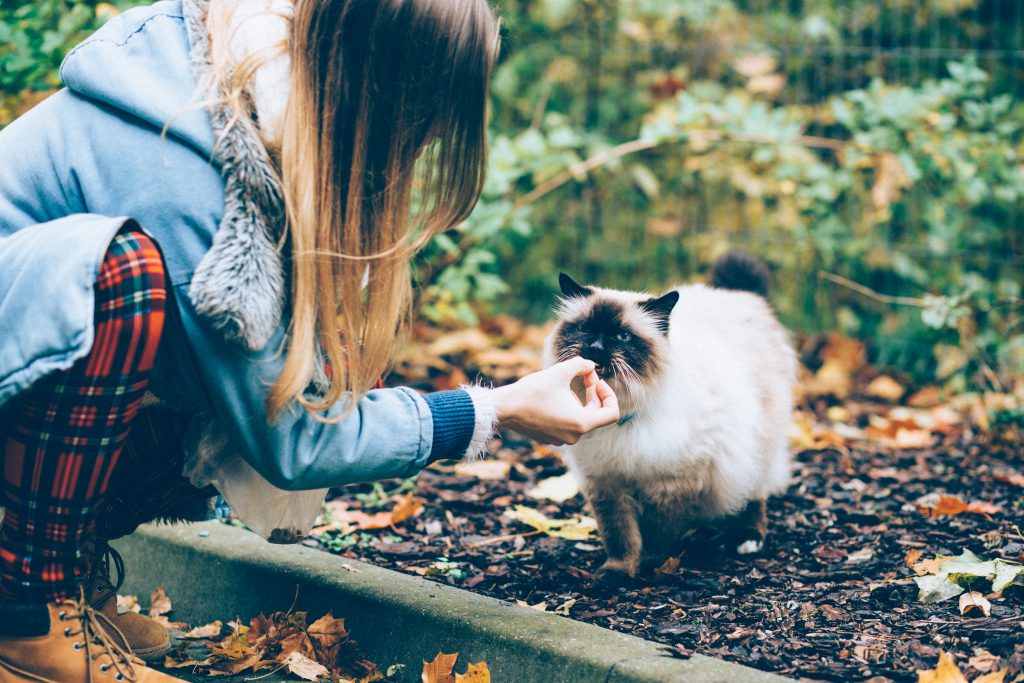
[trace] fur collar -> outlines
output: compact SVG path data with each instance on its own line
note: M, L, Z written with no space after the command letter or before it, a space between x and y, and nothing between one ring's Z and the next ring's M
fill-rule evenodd
M221 166L225 194L224 213L210 249L197 266L188 294L196 309L230 340L238 341L254 352L263 349L280 325L284 312L286 274L279 247L285 218L283 195L279 178L254 121L247 117L234 120L228 106L223 103L223 92L213 76L209 38L205 23L210 0L183 0L182 7L190 42L190 58L198 83L198 94L207 107L216 143L211 158Z

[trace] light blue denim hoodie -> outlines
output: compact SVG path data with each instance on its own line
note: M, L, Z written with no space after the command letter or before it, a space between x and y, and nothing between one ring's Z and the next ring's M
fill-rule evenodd
M66 87L0 132L0 407L50 372L65 369L89 352L93 339L93 292L98 267L114 234L133 221L155 239L164 254L176 312L165 331L158 358L161 397L215 423L231 444L269 483L286 490L314 489L382 478L410 476L433 459L459 457L481 438L479 409L465 390L422 395L405 388L371 391L348 417L335 424L320 422L298 407L268 425L263 404L269 387L279 373L286 321L285 266L273 248L276 226L265 224L276 199L258 177L260 150L244 149L250 138L215 147L216 114L196 106L195 94L203 57L195 48L207 38L193 15L195 2L163 2L125 12L71 51L60 72ZM340 404L326 414L337 415L344 409Z

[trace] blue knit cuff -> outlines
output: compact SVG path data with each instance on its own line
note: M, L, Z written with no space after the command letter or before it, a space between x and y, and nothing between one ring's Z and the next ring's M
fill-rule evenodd
M427 394L423 396L431 411L433 426L433 440L429 462L445 459L459 459L465 454L474 432L475 424L475 411L473 402L466 390L458 389Z

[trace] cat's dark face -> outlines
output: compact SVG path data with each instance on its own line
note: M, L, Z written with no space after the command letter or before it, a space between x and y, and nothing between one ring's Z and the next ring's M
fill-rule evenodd
M557 361L579 355L597 364L599 376L606 379L618 378L626 382L643 382L656 373L665 344L671 310L678 300L678 292L672 291L662 297L636 298L581 286L562 273L560 280L563 299L559 325L555 331L553 350Z

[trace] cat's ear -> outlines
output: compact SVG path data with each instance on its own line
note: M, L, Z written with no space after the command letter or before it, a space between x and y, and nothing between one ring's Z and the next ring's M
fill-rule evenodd
M588 297L593 293L590 288L582 286L577 283L570 277L564 273L559 273L559 283L562 294L566 297L578 297L583 298Z
M654 318L658 329L663 333L667 333L669 325L669 318L672 311L679 299L679 292L674 290L658 298L652 298L640 303L640 307Z

